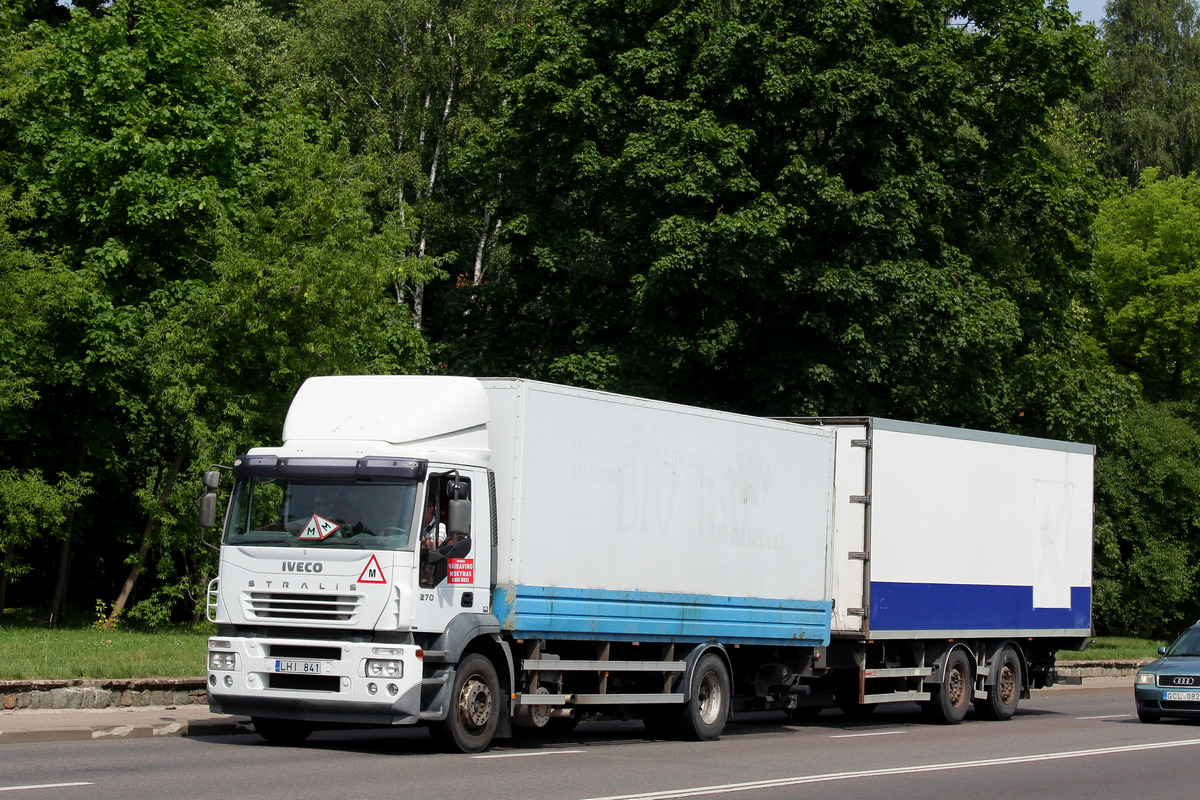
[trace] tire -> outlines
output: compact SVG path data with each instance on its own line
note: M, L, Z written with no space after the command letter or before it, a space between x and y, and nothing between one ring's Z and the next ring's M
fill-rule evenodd
M1161 721L1161 715L1157 713L1145 710L1139 706L1136 708L1140 722L1148 724L1155 724Z
M257 733L269 743L279 745L296 745L302 743L313 731L313 726L305 722L253 716L251 720Z
M992 670L997 672L995 682L988 690L986 698L974 701L974 706L977 714L980 718L997 721L1010 720L1017 710L1023 686L1023 672L1020 660L1016 652L1010 648L1005 648L993 661Z
M701 656L692 674L688 695L683 708L681 733L683 738L699 741L711 741L719 738L728 719L731 700L731 684L728 670L723 659L714 652Z
M944 724L957 724L962 721L972 703L973 687L973 680L970 663L965 653L959 648L950 653L945 666L942 684L934 685L931 699L924 709L927 715L934 721Z
M469 654L456 667L447 719L431 725L431 736L448 751L468 754L481 752L489 746L495 734L501 712L502 699L496 669L490 660L480 654Z

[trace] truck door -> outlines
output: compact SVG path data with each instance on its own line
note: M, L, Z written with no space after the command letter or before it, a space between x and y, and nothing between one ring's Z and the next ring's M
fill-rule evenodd
M455 470L450 473L431 473L427 483L418 568L414 625L416 630L438 632L444 630L452 618L462 613L484 613L490 609L490 517L486 475L468 470ZM464 535L451 524L451 507L453 502L469 501L469 533Z
M833 632L862 632L866 631L867 599L866 585L869 578L869 483L868 479L869 447L869 431L867 426L852 425L836 428L834 487L834 523L831 572L832 595L835 601L832 624Z

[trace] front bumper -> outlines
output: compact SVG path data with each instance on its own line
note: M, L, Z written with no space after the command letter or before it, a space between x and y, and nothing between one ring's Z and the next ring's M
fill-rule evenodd
M1185 717L1200 718L1200 701L1170 700L1166 699L1167 692L1171 690L1150 684L1135 686L1135 702L1140 710L1157 715L1171 717Z
M209 639L209 652L233 653L237 662L233 669L208 669L207 688L210 707L214 712L317 722L368 725L409 725L421 720L423 662L415 645L386 645L277 638L242 638L217 636ZM401 662L402 674L395 677L375 677L367 675L366 663L373 658Z

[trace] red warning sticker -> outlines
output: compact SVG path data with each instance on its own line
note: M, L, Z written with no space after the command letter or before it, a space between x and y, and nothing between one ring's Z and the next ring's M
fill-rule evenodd
M326 538L336 531L341 527L338 523L315 514L314 514L309 521L303 531L299 534L298 538L304 540L322 540Z
M448 573L448 584L473 584L473 559L464 559L452 558L447 560Z
M372 554L360 576L357 582L362 583L387 584L385 577L375 555Z

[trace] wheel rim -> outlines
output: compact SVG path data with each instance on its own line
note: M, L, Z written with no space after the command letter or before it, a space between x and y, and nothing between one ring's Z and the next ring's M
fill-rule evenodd
M996 684L999 697L1002 703L1006 705L1012 702L1016 692L1016 673L1011 663L1006 661L1002 668Z
M464 684L459 701L459 715L465 726L472 729L477 730L484 728L491 716L493 702L490 690L486 684L476 676L472 676Z
M711 725L718 720L723 699L720 681L714 672L708 672L702 678L699 686L697 695L698 713L701 720L705 725Z
M955 666L950 672L947 677L948 695L951 705L956 708L962 705L966 699L966 686L965 675L961 667Z

